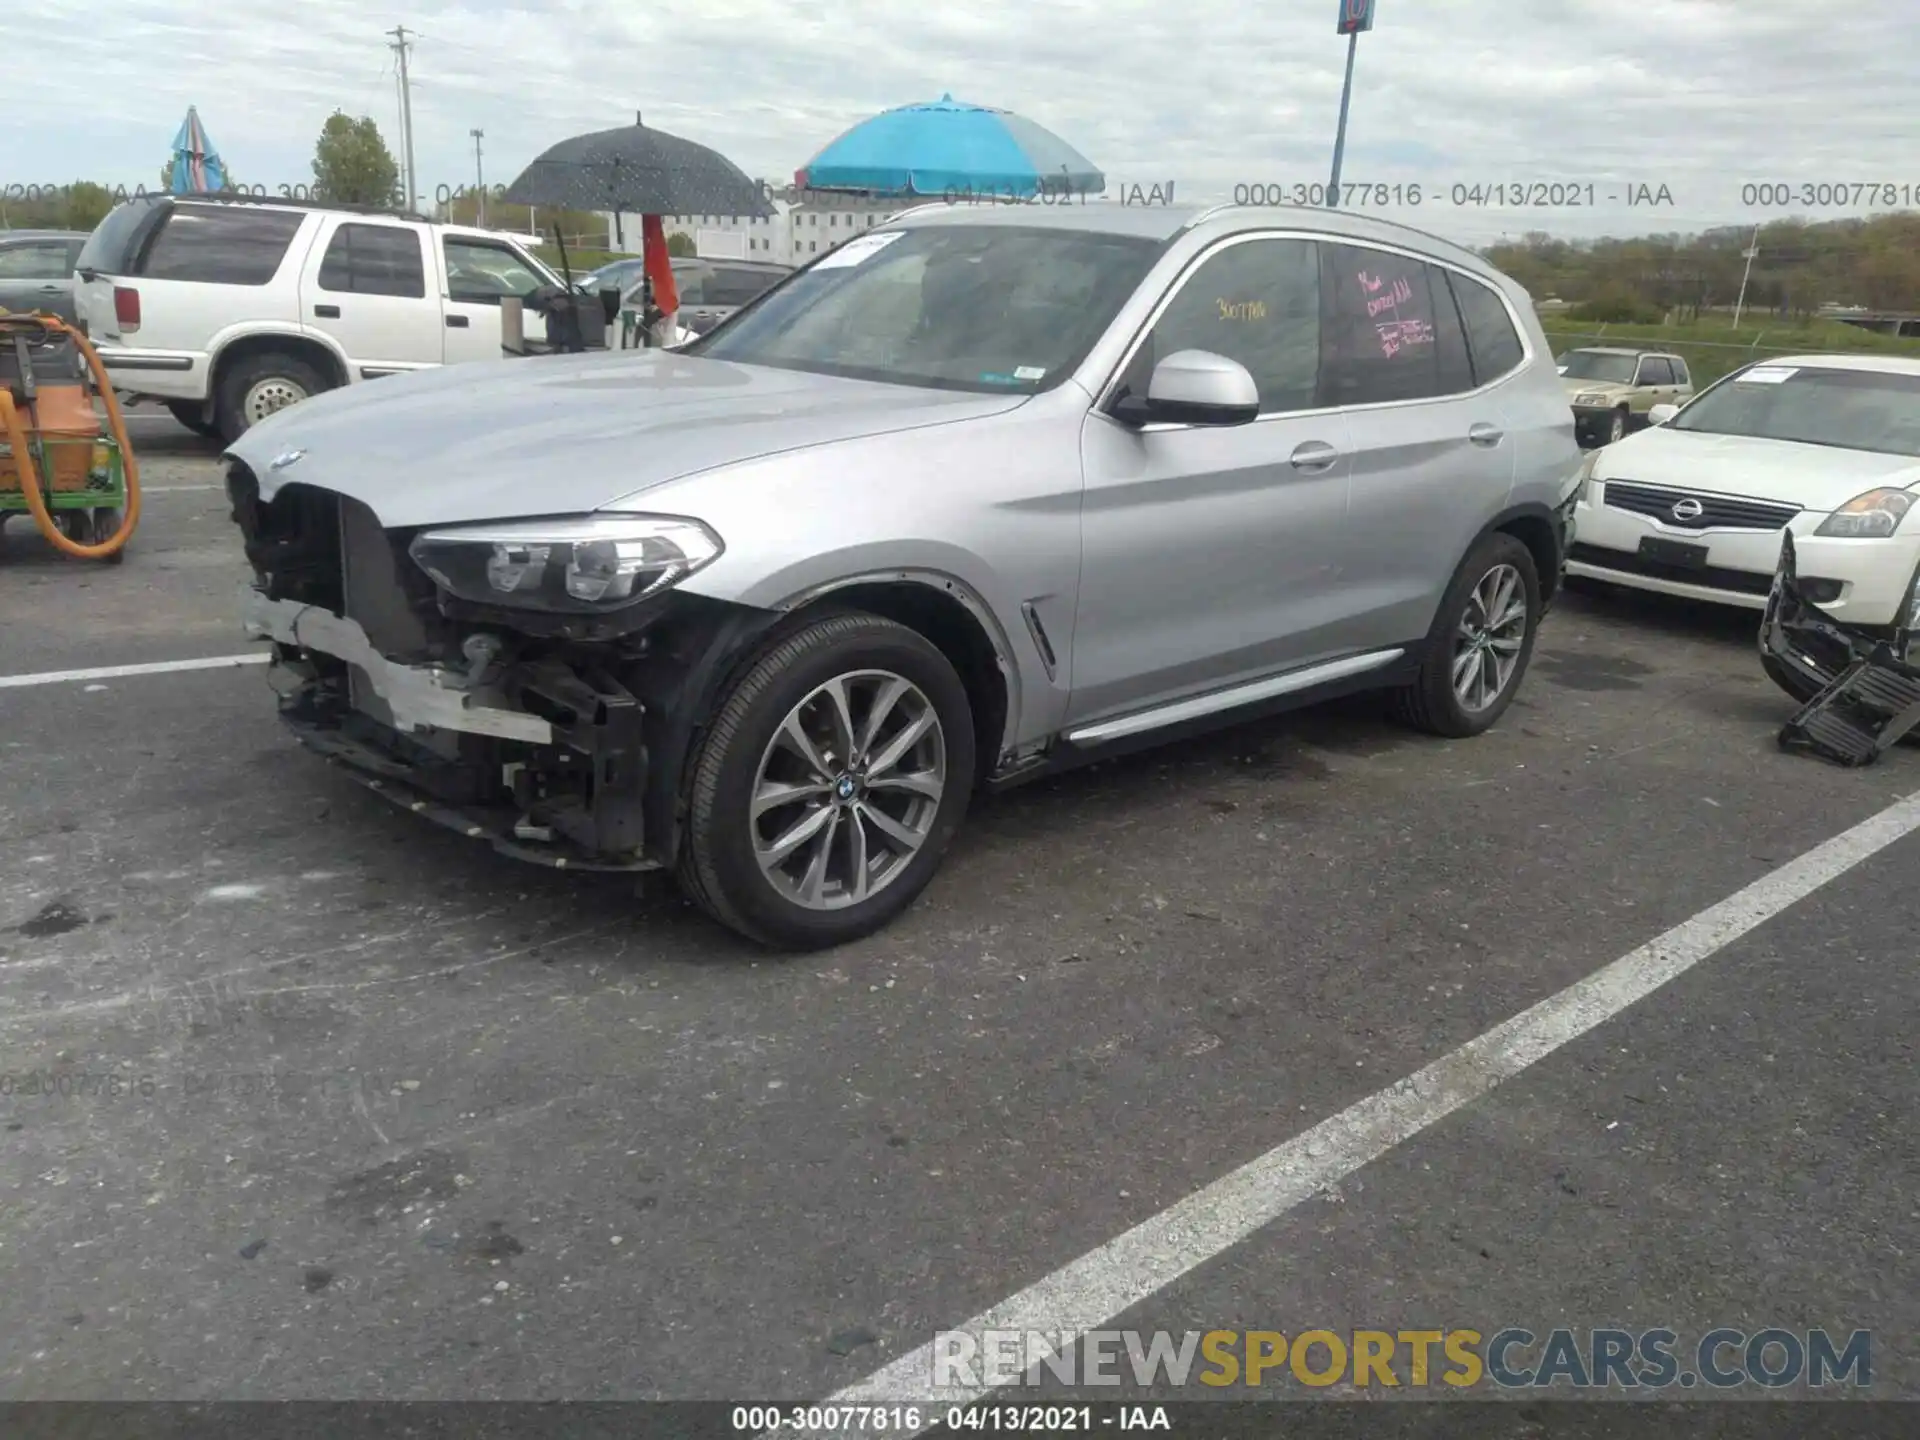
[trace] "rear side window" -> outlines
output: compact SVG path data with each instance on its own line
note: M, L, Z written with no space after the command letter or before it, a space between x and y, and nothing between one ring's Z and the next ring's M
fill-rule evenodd
M1321 400L1323 405L1355 405L1422 399L1459 390L1464 347L1445 280L1418 259L1357 246L1330 244L1323 246ZM1436 305L1435 284L1441 286Z
M318 274L318 287L330 291L422 299L426 293L422 242L419 232L398 226L350 223L339 225L329 243Z
M1454 273L1449 278L1465 329L1477 384L1485 384L1507 374L1520 364L1524 356L1524 347L1503 301L1490 287L1465 275Z
M1673 357L1670 362L1676 384L1691 386L1690 374L1685 362L1677 357Z
M148 248L140 273L146 278L262 287L273 279L304 217L301 213L240 206L223 208L178 205Z

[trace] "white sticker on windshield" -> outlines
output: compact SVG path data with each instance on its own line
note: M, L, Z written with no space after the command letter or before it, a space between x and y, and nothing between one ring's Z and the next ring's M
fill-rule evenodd
M863 235L847 242L814 264L814 270L855 266L904 235L903 230Z
M1737 381L1747 383L1764 383L1775 384L1782 383L1797 373L1797 367L1757 367L1736 377Z
M1045 367L1021 366L1015 369L1013 373L1016 380L1027 381L1034 381L1043 378L1046 373Z

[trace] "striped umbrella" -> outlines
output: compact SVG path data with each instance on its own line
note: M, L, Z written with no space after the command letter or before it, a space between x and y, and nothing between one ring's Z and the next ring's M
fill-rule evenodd
M197 107L191 106L174 140L170 188L175 194L212 192L226 189L227 179L223 163L208 137L197 114Z

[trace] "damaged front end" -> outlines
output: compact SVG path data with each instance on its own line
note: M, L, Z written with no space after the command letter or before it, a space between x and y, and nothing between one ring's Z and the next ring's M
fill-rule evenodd
M1780 559L1760 631L1761 661L1772 679L1804 704L1778 734L1781 749L1813 754L1850 768L1871 764L1920 724L1920 668L1909 663L1920 585L1910 594L1896 627L1856 627L1837 622L1806 597L1798 582L1793 536L1784 532Z
M249 633L274 642L271 675L282 718L303 745L346 766L367 788L416 814L490 844L515 858L560 868L637 871L670 865L677 844L679 779L694 727L732 658L776 617L670 589L594 613L484 602L467 579L420 559L423 531L384 529L368 506L330 491L289 483L264 503L251 470L236 460L227 485L256 579L242 600ZM552 547L515 545L508 557L543 566Z

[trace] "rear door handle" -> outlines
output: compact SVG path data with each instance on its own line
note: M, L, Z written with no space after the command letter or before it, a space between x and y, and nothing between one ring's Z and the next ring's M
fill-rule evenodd
M318 318L340 318L341 314L340 308L335 305L326 305L316 304L314 308L314 315Z
M469 317L462 315L447 315L445 319L446 328L470 328Z
M1497 446L1503 438L1504 432L1496 426L1482 422L1471 426L1469 430L1469 438L1472 443L1485 447Z
M1340 452L1333 446L1323 442L1303 442L1292 452L1289 462L1294 469L1304 472L1315 473L1329 469L1339 457Z

